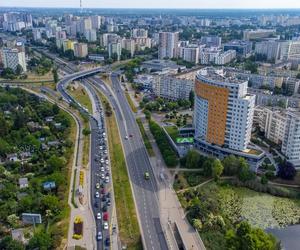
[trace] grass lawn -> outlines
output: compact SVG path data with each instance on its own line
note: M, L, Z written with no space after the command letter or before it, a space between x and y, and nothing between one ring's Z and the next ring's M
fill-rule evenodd
M70 208L68 204L68 196L69 190L71 183L71 176L74 157L74 151L75 145L73 142L73 145L68 155L68 160L66 172L67 174L66 178L67 184L67 188L63 200L64 206L65 208L63 212L62 220L57 223L53 226L61 228L64 236L62 243L63 246L68 236L68 229L70 225L69 221L70 213ZM71 122L70 131L69 137L72 142L76 141L77 130L76 123L72 116L68 113L66 113L69 118Z
M193 171L192 172L186 171L179 171L176 178L175 178L173 186L176 192L182 189L186 189L187 188L196 186L210 179L210 177L204 177L201 171L197 172Z
M92 112L92 105L88 94L85 89L81 86L80 86L76 89L70 89L68 92L82 105L87 108L90 113Z
M138 113L136 112L138 111L136 106L134 104L128 92L125 92L125 95L128 102L131 108L134 113Z
M175 126L167 126L165 127L164 127L170 136L173 140L175 142L176 142L176 138L180 137L179 136L178 128Z
M82 164L85 168L89 162L90 150L90 135L82 137L84 138L83 147ZM90 127L89 122L86 122L85 120L84 124L84 128L90 129Z
M124 155L123 149L121 144L119 132L114 114L111 116L106 118L106 125L108 129L108 140L111 163L112 173L112 177L114 185L114 195L115 197L117 217L120 236L121 241L123 245L127 245L127 249L131 249L135 250L142 249L141 236L139 229L139 226L134 202L125 160ZM107 102L107 98L100 93L98 93L103 103Z
M152 146L148 137L146 133L142 122L140 118L137 118L136 120L138 125L143 138L144 143L150 157L155 156Z
M85 107L86 107L91 114L92 111L92 105L88 94L85 89L81 86L80 86L76 89L70 89L68 92L79 102ZM86 166L88 164L89 160L89 156L90 140L90 136L84 136L83 149L83 157L82 162L83 166ZM89 123L88 121L84 121L84 128L90 129Z

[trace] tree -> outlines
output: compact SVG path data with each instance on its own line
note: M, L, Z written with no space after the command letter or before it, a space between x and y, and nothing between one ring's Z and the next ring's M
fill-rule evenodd
M12 238L11 236L7 236L3 238L0 242L0 249L11 250L24 250L25 248L22 244L22 243L13 239Z
M278 249L277 242L276 238L270 234L265 233L263 230L256 228L252 228L248 222L244 221L237 226L236 231L232 230L228 230L225 237L226 241L226 245L227 249L234 250L241 250L239 249L248 250L274 250Z
M28 249L33 249L48 250L52 249L52 243L51 236L47 233L45 231L41 231L37 233L30 239L28 246Z
M268 183L268 179L266 175L263 175L261 178L261 184L266 185Z
M90 129L86 128L84 128L82 132L84 136L87 136L91 134L91 133Z
M61 170L65 165L65 160L60 157L55 156L57 155L53 155L48 159L47 164L49 171L51 171L52 172Z
M230 155L223 159L222 163L224 167L224 174L229 176L233 176L237 174L239 170L240 166L240 160L236 157L234 155Z
M189 99L191 106L192 109L194 106L194 104L195 94L193 90L191 90L189 94Z
M278 176L283 179L289 180L293 180L297 173L295 168L290 162L286 162L286 161L279 165L278 174Z
M150 120L151 118L151 112L148 110L144 110L144 113L147 120Z
M203 225L200 219L193 219L193 226L197 231L201 231L201 230L203 227Z
M16 75L21 75L23 71L23 69L21 65L19 64L18 64L15 71Z
M54 82L57 83L59 81L59 77L58 74L57 69L53 69L52 71L53 77Z
M251 171L249 166L245 159L243 158L239 158L240 165L238 175L239 180L243 182L250 181L248 180L253 180L255 177L255 173Z
M57 115L59 113L60 109L58 105L56 104L55 103L52 107L53 114Z
M15 214L12 214L8 216L7 219L8 222L11 226L13 228L17 227L19 221L19 217Z
M41 209L44 211L50 210L54 215L57 215L60 211L60 209L61 205L59 200L56 196L52 195L46 195L45 197L44 195L41 201Z
M199 168L200 166L199 167L200 160L200 156L198 152L194 150L191 150L187 153L186 158L186 165L185 163L186 168Z
M205 160L203 166L203 174L206 176L212 176L212 171L213 163L214 159L213 158L209 158Z
M212 177L216 180L214 181L218 181L223 172L224 167L223 166L220 160L219 159L215 159L213 162L212 167Z

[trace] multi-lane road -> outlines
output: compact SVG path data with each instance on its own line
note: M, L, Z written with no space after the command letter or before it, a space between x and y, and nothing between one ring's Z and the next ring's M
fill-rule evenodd
M57 84L57 89L64 98L66 102L70 103L72 102L77 104L81 108L81 112L86 112L89 116L91 131L91 146L90 153L91 157L90 162L91 170L90 168L91 179L90 193L91 195L90 200L93 213L96 223L96 232L95 236L97 249L108 249L110 246L110 222L112 211L110 208L113 203L113 196L110 190L111 190L110 179L111 179L110 172L110 167L107 147L103 109L97 95L94 93L93 89L89 89L92 96L92 101L94 104L95 114L88 114L86 109L74 100L65 89L67 84L73 80L81 78L100 71L99 68L87 71L73 74L66 77Z
M142 238L145 249L162 250L168 249L168 247L164 232L161 225L159 204L157 194L158 189L146 149L133 113L128 103L121 87L117 74L112 74L111 78L112 82L112 90L97 77L90 77L82 83L91 83L101 91L109 100L115 112L120 132L127 165L134 194L135 203L139 219L140 226L142 233ZM104 71L100 68L96 68L91 70L76 73L67 76L57 85L57 89L66 101L71 102L70 97L64 90L64 85L75 79L87 77L98 72ZM91 190L91 195L95 195L93 191L95 187L95 181L93 181L97 169L92 157L91 162L92 181ZM91 155L96 155L99 149L96 141L92 139L91 146ZM92 138L98 136L93 131L96 126L95 121L91 121L92 133ZM145 180L144 176L145 172L150 173L150 180ZM92 203L94 203L94 196L92 196ZM97 226L97 232L101 229ZM94 215L96 216L97 211L94 211ZM101 249L100 244L97 249ZM71 66L67 69L73 69Z
M168 249L167 243L165 237L161 224L157 193L157 186L147 152L145 147L137 124L135 118L123 92L117 75L112 74L112 90L107 87L98 77L93 77L88 79L108 97L115 111L117 120L122 138L123 147L125 152L127 165L134 193L134 196L143 237L143 242L146 249L151 249L155 250L162 249ZM150 173L150 180L145 180L144 175L145 172Z

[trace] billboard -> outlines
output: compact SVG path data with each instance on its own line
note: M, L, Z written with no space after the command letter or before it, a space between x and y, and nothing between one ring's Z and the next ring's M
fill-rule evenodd
M182 144L187 143L185 144L190 144L194 142L194 138L193 137L179 138L180 137L176 138L176 143L178 144Z

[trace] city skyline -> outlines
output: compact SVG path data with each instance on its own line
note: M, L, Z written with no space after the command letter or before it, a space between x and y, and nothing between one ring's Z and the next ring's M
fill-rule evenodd
M117 0L105 0L101 1L95 0L83 0L82 4L84 8L175 8L183 8L187 9L191 8L208 9L270 9L270 5L274 9L279 9L281 8L286 9L290 8L294 9L296 8L300 8L300 2L296 0L289 0L279 3L275 3L271 0L263 0L261 1L257 0L246 2L242 2L237 0L233 0L229 3L225 0L215 0L212 2L200 2L193 0L184 1L184 2L178 0L172 1L172 7L168 0L135 2L137 1L131 0L127 1L125 5L123 1ZM62 2L57 0L51 1L45 1L41 2L37 0L29 0L25 1L15 0L11 0L11 1L0 4L0 6L5 7L45 7L68 8L66 7L76 8L76 3L79 7L81 1L77 0L74 7L74 1L68 0Z

